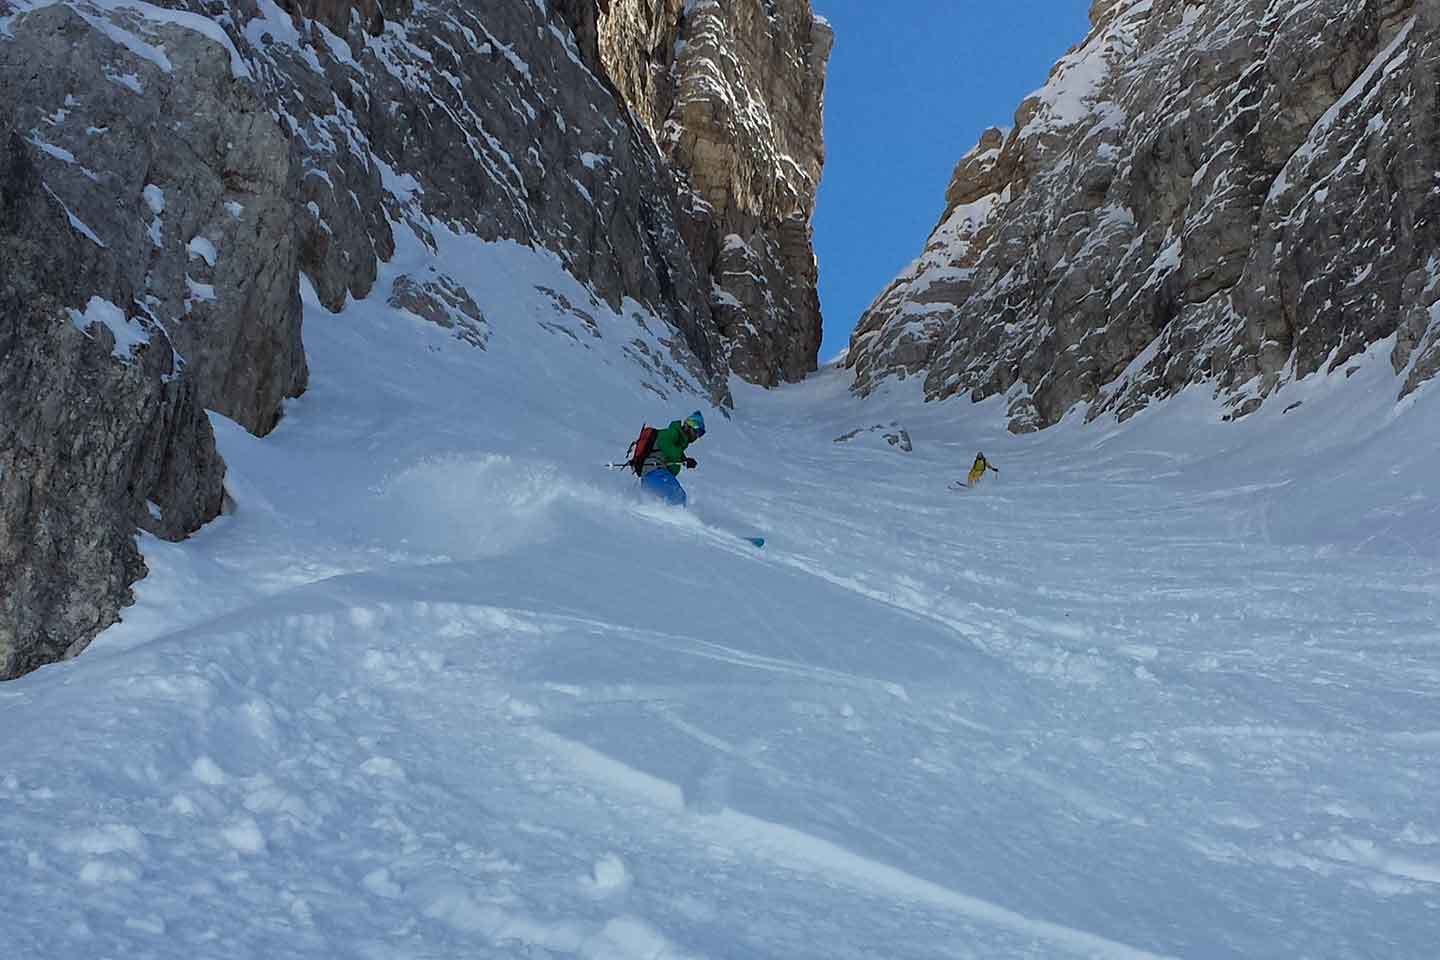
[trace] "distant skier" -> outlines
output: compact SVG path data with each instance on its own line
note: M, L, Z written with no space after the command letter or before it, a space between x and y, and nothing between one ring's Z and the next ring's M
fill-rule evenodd
M982 452L979 451L969 472L966 483L968 487L975 487L989 470L998 473L998 469L989 463Z
M673 506L686 506L689 497L676 478L683 467L697 468L698 462L687 454L687 447L705 434L704 415L698 410L682 420L674 420L665 428L657 430L649 427L643 429L633 448L630 464L640 476L642 488Z

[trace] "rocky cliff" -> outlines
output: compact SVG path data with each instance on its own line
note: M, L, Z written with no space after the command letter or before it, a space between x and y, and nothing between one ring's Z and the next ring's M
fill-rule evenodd
M822 332L810 223L824 160L822 109L827 64L834 37L828 23L814 16L808 0L612 0L597 24L598 48L605 71L683 179L682 228L699 271L712 281L711 304L735 373L764 386L797 379L814 370Z
M1400 396L1435 374L1440 360L1440 7L1426 0L1241 0L1224 4L1174 0L1096 0L1089 37L1059 62L1046 85L1019 107L1012 130L990 130L956 168L943 214L919 259L878 297L856 328L848 358L862 393L886 377L923 375L927 398L1007 396L1011 430L1029 431L1053 424L1078 404L1090 419L1111 412L1123 418L1189 384L1210 383L1239 417L1291 380L1338 369L1373 343L1388 341Z
M812 370L820 333L808 223L820 169L819 109L828 36L803 1L657 8L583 0L542 3L370 0L168 0L154 5L105 0L0 0L0 581L0 679L77 651L115 618L144 569L136 531L183 539L221 510L224 473L205 410L215 410L263 436L308 380L301 335L301 279L330 310L369 293L402 228L431 243L442 231L517 241L551 250L603 302L640 302L672 330L670 356L644 356L662 393L686 371L724 404L730 369L767 384ZM391 284L391 303L447 327L472 348L486 349L488 322L454 279L433 271ZM643 21L670 37L663 51L635 47L623 24ZM658 55L675 82L651 100L639 85ZM585 305L556 301L555 310L585 317ZM707 88L689 75L723 77Z

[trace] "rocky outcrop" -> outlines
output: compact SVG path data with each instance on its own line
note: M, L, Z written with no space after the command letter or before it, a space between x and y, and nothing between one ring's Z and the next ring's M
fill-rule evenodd
M338 36L345 36L354 25L373 37L382 35L385 27L387 7L392 19L399 20L410 13L413 5L407 0L392 0L388 4L375 0L279 0L280 7L301 20L308 19L322 23Z
M13 677L82 648L97 632L116 620L117 610L145 568L134 539L137 529L171 540L183 538L220 512L223 470L194 382L177 375L177 356L165 332L119 258L122 246L102 246L96 233L58 199L35 160L33 142L22 138L0 83L0 392L0 582L0 678Z
M1253 410L1286 381L1338 368L1367 346L1392 338L1398 392L1411 390L1440 367L1440 215L1433 171L1440 168L1440 7L1417 0L1197 3L1180 0L1098 0L1092 10L1093 33L1058 64L1046 86L1021 105L1012 131L990 131L956 169L944 214L921 257L878 298L858 325L848 357L861 393L888 376L924 375L927 398L1008 396L1011 430L1027 431L1053 424L1079 404L1091 418L1110 412L1124 418L1192 383L1211 383L1238 416Z
M447 275L440 275L434 279L418 278L407 274L397 277L392 284L388 304L398 310L403 310L453 332L455 338L483 350L487 346L490 330L488 321L467 290Z
M260 86L273 114L297 139L297 227L301 266L325 306L338 310L348 298L368 296L380 262L394 255L393 224L427 236L436 228L545 247L559 255L568 269L615 309L628 297L644 304L682 334L682 350L670 361L689 368L724 401L724 345L710 312L707 280L697 273L680 231L677 183L652 142L631 127L608 82L587 62L564 15L533 4L446 2L415 9L385 8L403 19L371 37L358 10L338 36L322 23L277 17L272 7L251 12L243 23L267 82Z
M877 424L866 428L862 427L851 430L834 438L833 442L839 444L848 443L859 437L878 434L889 446L905 453L913 452L913 444L909 433L897 421L892 421L888 424Z
M203 404L262 434L275 426L283 399L303 391L307 373L301 343L289 140L247 80L248 72L218 27L204 34L180 22L145 21L122 10L113 13L112 35L97 28L94 8L56 3L10 18L0 71L0 102L14 104L8 129L20 140L47 194L105 266L99 284L72 283L65 304L82 307L93 294L125 307L136 302L166 332L184 360L184 375L194 383Z
M687 80L665 110L699 110L689 129L707 137L666 139L669 120L650 130L605 68L617 35L604 29L624 3L560 0L554 4L392 0L179 0L135 6L90 0L0 0L0 430L0 679L78 650L115 618L143 570L135 533L181 538L218 513L224 491L207 408L264 435L308 379L300 332L302 276L329 310L370 293L402 230L435 248L453 233L550 249L600 302L641 304L670 329L662 354L638 341L621 346L649 387L664 395L699 381L724 405L731 367L767 383L812 369L819 335L808 221L821 161L819 109L827 35L800 1L694 15L725 35L724 85L703 91ZM491 325L457 278L430 269L390 284L389 304L449 329L469 347L486 348ZM569 322L537 325L537 335L598 333L585 305L539 290ZM748 127L697 106L701 93L746 111ZM676 166L683 150L707 158ZM728 156L711 157L723 134Z
M765 385L797 380L815 369L821 334L817 267L811 239L811 220L824 159L822 120L826 68L834 37L828 23L814 16L808 0L699 0L611 0L597 21L598 51L606 73L649 134L672 161L686 188L683 228L698 268L712 283L712 307L729 354L729 367L747 380Z
M277 421L282 399L304 388L305 365L299 337L300 305L289 258L288 142L263 106L238 79L227 44L170 21L152 25L163 47L142 44L119 23L111 36L96 28L94 10L56 4L5 18L0 49L0 422L0 578L7 584L0 606L0 679L79 650L116 616L145 567L134 542L141 529L168 539L182 539L220 511L223 471L204 408L215 409L262 433Z

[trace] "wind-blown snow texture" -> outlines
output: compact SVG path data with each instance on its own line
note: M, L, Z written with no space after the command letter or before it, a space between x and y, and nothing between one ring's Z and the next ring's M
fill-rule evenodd
M631 478L604 469L638 429L703 404L694 381L663 402L639 383L633 358L655 349L638 307L593 309L598 336L535 290L589 302L553 256L437 232L437 263L495 323L483 352L386 302L433 255L401 227L371 296L332 315L304 291L312 386L266 440L214 417L234 510L187 543L142 542L151 575L137 586L138 602L82 656L0 687L0 867L6 902L0 956L762 958L1431 956L1440 936L1439 723L1440 513L1431 486L1440 452L1417 441L1437 413L1433 384L1394 406L1385 343L1361 356L1354 376L1308 377L1244 422L1220 424L1221 405L1194 390L1117 426L1073 423L1023 438L1005 432L1000 402L927 404L906 384L856 400L843 370L768 394L737 384L733 419L710 407L686 514L636 501ZM842 445L834 437L880 419L904 422L915 451L904 455L872 433ZM980 447L1002 471L971 491L946 490ZM535 319L574 325L560 350L534 336ZM754 531L770 538L762 552L733 536Z
M1245 0L1201 4L1180 0L1095 0L1092 34L1059 62L1046 85L1021 104L1010 131L990 130L956 168L940 222L920 257L878 297L856 328L848 356L862 393L885 378L924 374L927 397L1005 395L1012 429L1025 432L1055 424L1072 408L1123 419L1191 384L1206 382L1244 417L1286 382L1339 368L1378 342L1391 341L1392 398L1407 394L1440 370L1440 329L1434 318L1440 291L1440 109L1440 5L1414 0Z

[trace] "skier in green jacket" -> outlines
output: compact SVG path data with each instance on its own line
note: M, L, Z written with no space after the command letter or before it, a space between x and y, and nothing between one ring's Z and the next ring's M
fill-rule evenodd
M697 461L686 454L688 446L705 434L704 416L697 410L683 420L676 420L657 432L653 446L642 467L642 486L668 503L680 506L686 505L688 497L676 478L684 466L694 470L698 465Z

